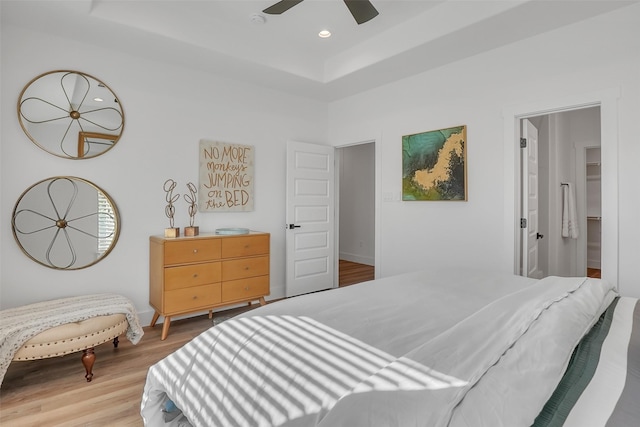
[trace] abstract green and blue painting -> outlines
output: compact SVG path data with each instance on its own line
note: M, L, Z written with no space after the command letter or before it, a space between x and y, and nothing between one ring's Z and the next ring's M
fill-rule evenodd
M403 187L402 201L440 200L457 201L467 201L466 178L466 125L402 136Z

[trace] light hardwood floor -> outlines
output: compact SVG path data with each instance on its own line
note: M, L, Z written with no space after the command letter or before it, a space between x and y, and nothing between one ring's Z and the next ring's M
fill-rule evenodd
M93 380L88 384L84 378L84 369L80 361L80 353L45 360L11 363L0 390L0 426L143 426L139 413L140 403L148 367L181 346L213 324L206 314L198 317L172 322L170 334L165 341L160 341L161 324L153 328L145 327L145 335L135 347L123 336L117 349L110 343L102 344L95 349L96 357Z
M88 384L84 378L85 372L80 360L80 352L56 358L34 361L11 363L0 389L0 426L64 427L131 426L143 426L139 412L141 399L148 367L180 347L205 330L212 326L212 322L206 314L194 318L172 321L169 335L165 341L160 340L161 324L154 328L144 327L145 333L138 345L132 345L125 337L121 337L119 346L116 350L111 343L102 344L95 349L96 358L93 381ZM340 260L340 287L373 279L373 267ZM250 308L242 308L216 313L217 316L231 316L259 306L255 304Z

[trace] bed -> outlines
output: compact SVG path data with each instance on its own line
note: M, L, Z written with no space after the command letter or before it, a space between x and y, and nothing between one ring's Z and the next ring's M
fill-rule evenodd
M599 279L550 277L538 280L490 272L461 270L409 273L342 288L288 299L252 310L209 329L149 369L141 403L141 414L147 426L490 426L640 426L640 305L636 299L619 296L610 284Z

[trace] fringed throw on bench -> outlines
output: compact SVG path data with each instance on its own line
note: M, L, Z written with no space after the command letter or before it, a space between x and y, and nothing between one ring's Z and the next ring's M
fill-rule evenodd
M144 333L140 325L135 308L130 300L123 296L116 294L95 294L47 301L0 311L0 385L16 352L29 340L43 331L72 322L78 322L99 316L118 314L124 314L128 322L126 336L133 344L137 344Z

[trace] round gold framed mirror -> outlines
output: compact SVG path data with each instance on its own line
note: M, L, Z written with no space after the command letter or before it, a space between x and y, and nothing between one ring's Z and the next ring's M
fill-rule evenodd
M98 79L87 74L75 71L59 70L40 75L27 84L21 93L18 102L18 116L21 127L32 142L47 152L60 157L72 159L85 159L99 156L113 147L121 137L124 127L124 113L119 99L109 87Z
M12 216L12 229L16 241L27 256L39 264L55 269L72 270L85 268L98 262L108 255L116 244L119 234L120 222L117 207L109 195L93 183L77 177L53 177L41 181L28 188L17 201Z

